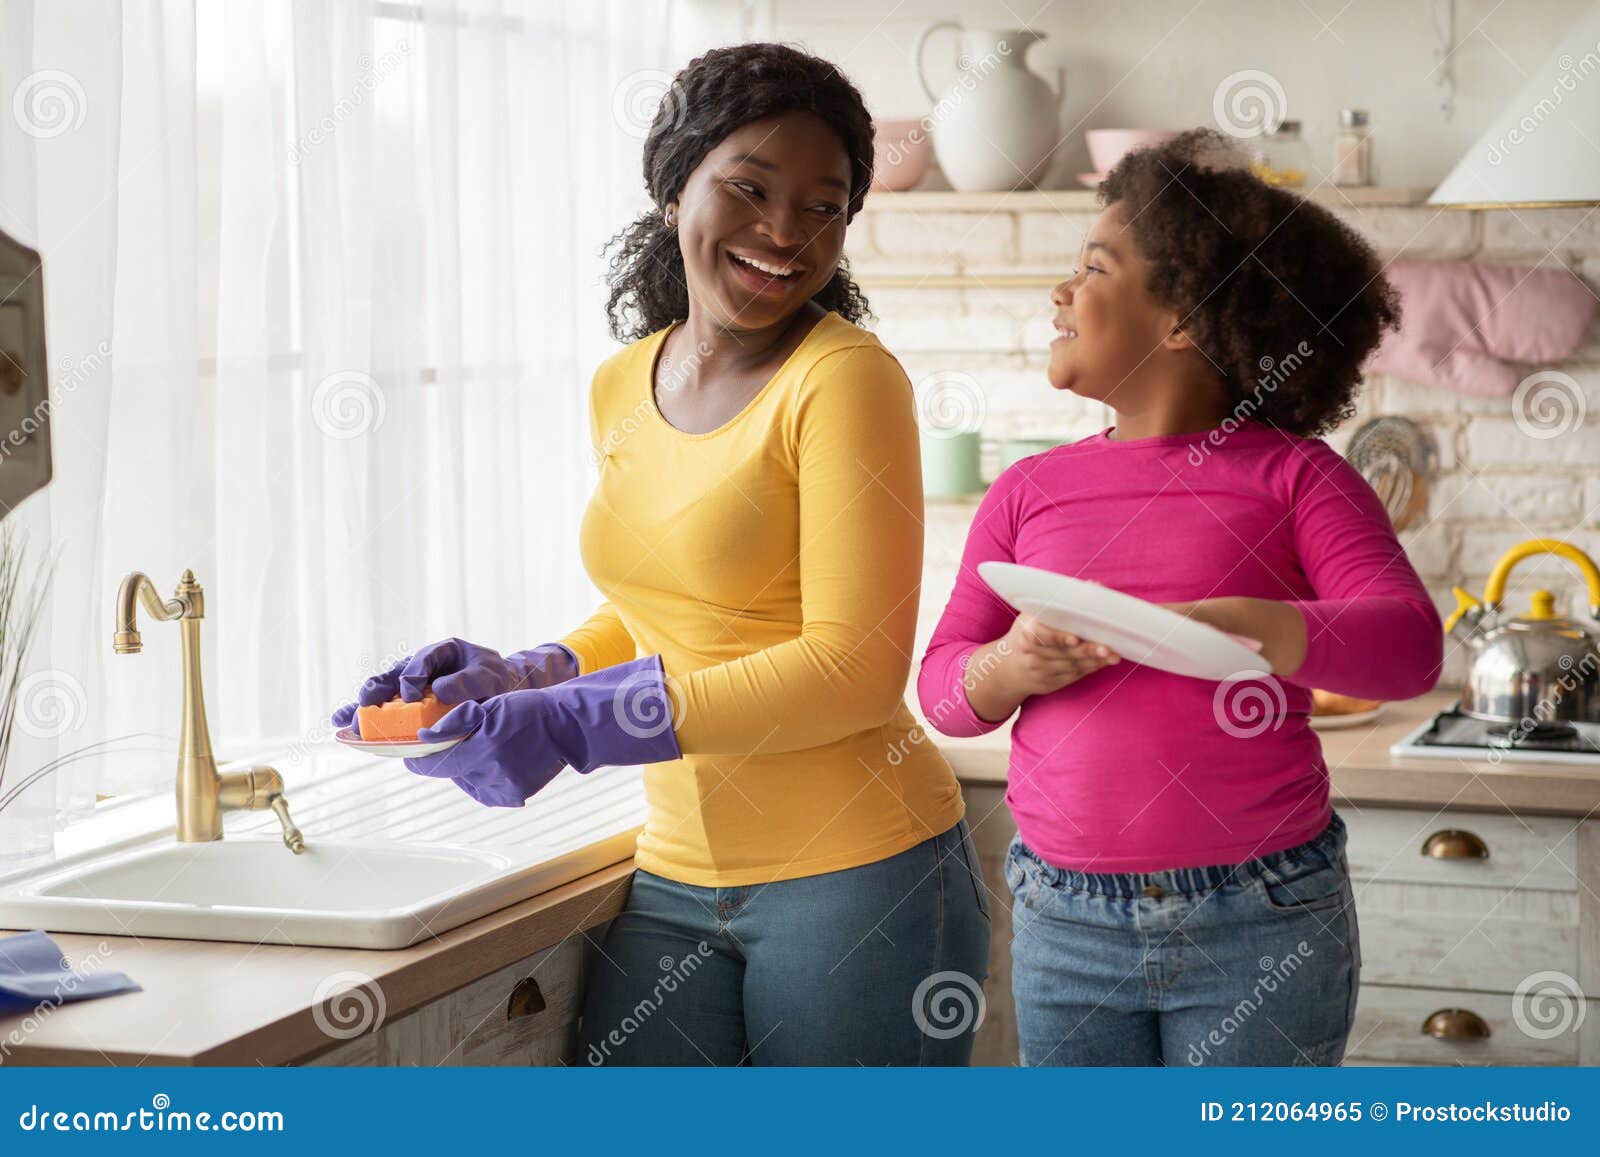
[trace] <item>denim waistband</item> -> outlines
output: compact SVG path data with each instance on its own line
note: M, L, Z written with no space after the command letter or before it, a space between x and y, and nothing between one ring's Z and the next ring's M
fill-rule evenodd
M1331 857L1345 841L1346 829L1343 819L1334 811L1327 826L1311 840L1237 864L1180 868L1141 873L1101 873L1062 868L1045 861L1018 837L1016 843L1019 853L1035 862L1049 884L1075 891L1127 899L1149 894L1146 890L1154 887L1165 893L1197 895L1230 885L1248 884L1269 870L1291 869L1310 856Z

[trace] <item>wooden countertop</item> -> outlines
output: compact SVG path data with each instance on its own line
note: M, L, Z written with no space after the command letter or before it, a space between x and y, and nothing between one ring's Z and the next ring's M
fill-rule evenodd
M1585 765L1405 757L1391 755L1388 748L1457 700L1456 690L1438 690L1413 700L1389 703L1383 716L1369 725L1319 732L1336 803L1459 808L1587 817L1600 812L1600 763ZM963 784L1002 785L1006 782L1011 721L986 736L961 739L934 736Z
M628 861L507 908L408 949L383 951L62 934L53 936L72 962L91 955L136 979L144 991L56 1007L43 1016L0 1016L0 1064L224 1065L283 1064L311 1056L332 1044L316 1025L312 1010L317 986L336 972L360 972L380 983L387 1020L612 918L623 906L633 865ZM1582 816L1600 813L1600 766L1405 758L1389 755L1388 747L1454 701L1455 692L1439 691L1415 700L1393 703L1375 725L1320 733L1338 803L1457 808ZM1009 723L985 737L937 740L964 785L1005 785L1009 750Z
M0 1064L67 1065L275 1065L302 1059L337 1044L318 1027L312 1012L318 985L337 972L359 972L379 982L386 1022L453 990L612 918L622 909L632 871L632 861L616 865L403 950L368 950L52 933L71 964L93 954L103 967L125 972L144 990L58 1006L39 1016L32 1011L0 1017Z

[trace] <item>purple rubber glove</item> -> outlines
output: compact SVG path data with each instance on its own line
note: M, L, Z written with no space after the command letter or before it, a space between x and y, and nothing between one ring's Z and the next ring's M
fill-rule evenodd
M455 637L428 645L365 682L359 690L357 703L343 705L332 716L333 725L342 729L353 724L358 706L372 706L398 697L407 702L420 701L430 686L441 703L455 704L488 698L514 690L549 686L577 677L579 664L574 654L562 644L551 643L502 657L498 652Z
M423 743L466 735L466 740L434 756L405 759L406 768L418 774L452 779L467 793L487 806L520 807L568 765L583 773L599 767L663 762L681 758L660 655L652 655L541 689L512 691L481 702L464 702L417 736Z

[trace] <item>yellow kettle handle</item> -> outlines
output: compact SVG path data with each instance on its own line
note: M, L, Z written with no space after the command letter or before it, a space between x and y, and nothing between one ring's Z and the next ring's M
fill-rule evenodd
M1452 592L1457 601L1457 607L1444 622L1443 627L1445 633L1449 634L1460 620L1469 610L1482 607L1482 603L1462 587L1458 585L1452 587Z
M1591 614L1600 618L1600 567L1583 551L1563 540L1539 538L1525 541L1512 548L1499 560L1489 578L1484 593L1484 601L1492 609L1497 609L1501 603L1510 573L1516 564L1534 555L1548 553L1567 559L1579 568L1587 584Z

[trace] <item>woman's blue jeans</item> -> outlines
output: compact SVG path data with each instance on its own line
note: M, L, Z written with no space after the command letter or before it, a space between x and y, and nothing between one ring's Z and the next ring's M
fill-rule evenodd
M1051 866L1016 838L1007 854L1006 875L1013 894L1013 981L1023 1065L1335 1065L1341 1061L1354 1016L1360 960L1358 930L1346 860L1344 823L1335 813L1326 829L1312 841L1236 865L1129 874L1076 872Z
M974 1032L981 1021L989 944L988 902L965 820L949 830L889 859L846 870L746 887L698 887L637 871L625 910L612 922L593 970L580 1029L580 1064L682 1065L959 1065L969 1063Z

